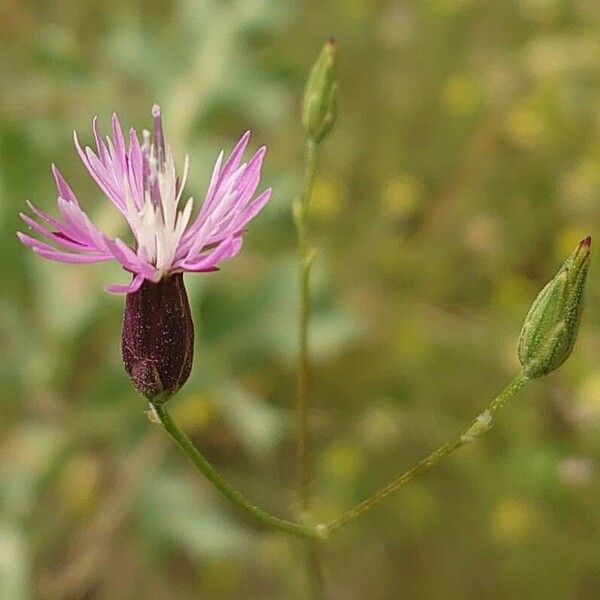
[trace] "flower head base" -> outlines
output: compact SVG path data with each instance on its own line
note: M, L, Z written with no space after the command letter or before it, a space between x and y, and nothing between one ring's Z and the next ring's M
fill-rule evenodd
M144 282L140 289L127 295L123 320L122 341L122 350L123 362L135 388L150 401L155 403L164 402L177 391L187 380L191 371L193 359L194 328L182 274L178 273L162 279L158 283Z
M79 156L96 183L121 214L132 232L135 243L131 246L118 238L112 239L96 227L81 208L75 195L56 167L53 172L58 191L59 221L28 203L37 220L22 214L24 222L46 241L41 241L23 233L18 233L20 240L43 258L60 262L77 263L93 263L115 260L134 277L129 285L113 285L106 289L114 293L131 293L139 290L144 281L156 283L174 273L215 271L220 262L236 255L241 247L244 228L269 200L271 192L269 188L255 198L266 148L260 148L248 162L241 163L250 136L247 131L225 162L221 153L216 162L204 202L196 218L192 219L193 199L188 199L181 207L189 160L185 158L181 180L177 177L172 151L165 141L160 108L155 105L152 110L153 133L143 130L141 141L134 129L130 130L127 146L118 119L114 114L112 121L112 138L107 136L105 142L99 135L96 118L93 122L96 154L88 147L82 148L76 134L74 139Z

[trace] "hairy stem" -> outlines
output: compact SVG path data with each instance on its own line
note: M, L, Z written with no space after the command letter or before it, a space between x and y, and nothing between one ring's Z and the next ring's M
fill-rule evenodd
M172 419L164 404L151 404L152 414L158 420L184 453L191 461L200 473L208 479L230 502L261 525L272 531L278 531L309 539L318 539L323 537L321 528L281 519L267 513L248 501L218 473L197 449L186 435Z
M297 446L296 463L298 498L301 510L306 511L310 504L310 472L308 456L309 435L308 430L308 392L309 370L309 334L308 330L311 313L310 274L313 257L309 242L308 224L309 210L316 169L316 142L310 138L306 140L305 157L305 166L303 190L300 202L295 205L294 214L298 240L299 262L299 284L300 294L298 363L296 409L297 413Z
M347 512L324 527L324 531L328 534L341 528L365 513L415 478L437 465L440 461L462 446L473 441L480 436L484 434L491 428L495 413L527 383L528 379L523 373L519 374L489 405L489 406L452 440L437 449L411 469Z

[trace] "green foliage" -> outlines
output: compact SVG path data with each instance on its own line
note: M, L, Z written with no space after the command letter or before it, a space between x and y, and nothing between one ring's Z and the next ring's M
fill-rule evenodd
M26 197L53 213L56 199L49 164L57 162L95 222L121 235L119 218L88 178L71 146L72 129L88 144L93 114L105 129L115 109L125 124L147 127L151 103L160 102L178 163L190 152L189 194L202 199L215 156L251 127L254 147L268 145L264 181L276 190L269 206L251 226L243 252L219 273L186 278L197 329L196 360L191 378L171 405L173 416L234 485L263 507L290 517L293 452L293 406L297 297L291 205L301 187L301 95L314 55L331 34L338 40L339 117L321 153L311 210L316 243L312 389L316 512L331 519L422 457L479 413L519 366L515 351L520 322L532 299L575 243L600 223L600 133L598 113L600 15L596 1L336 0L312 5L264 0L4 2L0 10L0 441L0 598L300 598L299 549L294 541L251 529L199 480L161 431L147 422L144 401L133 394L118 353L123 300L104 294L101 286L125 276L113 265L82 267L44 263L20 246L14 235ZM561 370L532 385L496 419L492 431L341 535L324 558L330 594L349 598L548 598L596 598L600 583L598 531L600 388L600 279L592 263L587 285L587 305L577 349Z

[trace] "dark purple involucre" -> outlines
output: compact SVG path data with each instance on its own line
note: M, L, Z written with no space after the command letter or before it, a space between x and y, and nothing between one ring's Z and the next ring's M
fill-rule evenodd
M164 278L155 284L146 279L138 290L126 296L122 335L122 354L125 368L137 390L152 402L163 402L179 390L189 377L193 360L194 327L187 295L181 272Z

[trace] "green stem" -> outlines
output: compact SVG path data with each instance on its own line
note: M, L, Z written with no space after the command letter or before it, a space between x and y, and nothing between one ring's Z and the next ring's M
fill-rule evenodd
M360 516L418 476L435 466L445 457L449 455L462 446L473 441L491 428L495 413L528 382L528 377L520 372L517 377L494 399L484 411L453 439L433 452L414 467L350 510L340 517L326 525L324 529L327 534L339 529Z
M323 600L324 596L324 580L322 563L320 554L321 547L318 541L314 540L305 540L305 561L308 584L309 596L310 600Z
M158 420L184 453L192 462L199 471L233 504L263 526L273 531L278 531L310 539L319 539L324 537L322 533L321 528L281 519L265 512L248 501L234 488L227 482L220 475L196 448L191 441L172 419L164 404L151 404L152 413Z
M301 510L306 511L310 504L310 473L308 457L308 391L309 369L309 324L311 312L310 275L313 257L309 242L308 221L310 204L316 171L317 147L316 142L310 138L306 140L305 159L305 166L303 190L300 203L295 206L295 221L297 232L299 256L299 280L300 296L298 366L296 407L297 417L297 447L296 462L298 497Z

